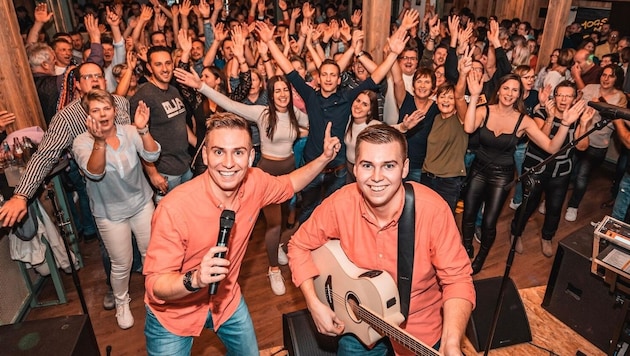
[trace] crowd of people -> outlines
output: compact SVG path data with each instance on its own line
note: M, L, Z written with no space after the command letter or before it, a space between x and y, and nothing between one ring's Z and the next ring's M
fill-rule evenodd
M407 184L415 197L415 251L407 330L446 355L460 354L459 343L476 299L471 276L481 271L495 240L498 217L507 201L516 214L510 229L518 253L524 253L520 239L526 220L537 210L546 215L541 234L541 253L550 258L569 184L574 186L564 218L575 221L591 175L602 163L614 136L622 145L616 186L612 188L615 219L628 220L630 170L623 146L630 145L630 131L620 119L595 132L535 172L535 186L517 184L512 198L504 186L589 130L603 118L585 102L594 101L625 107L629 90L630 39L604 23L599 31L585 34L577 22L568 27L563 45L548 58L537 57L542 33L524 21L477 17L467 7L442 18L428 10L423 17L405 1L393 24L380 64L366 50L360 3L349 9L344 1L329 2L278 1L279 12L266 0L230 1L227 9L222 0L168 2L153 0L143 4L137 1L75 5L78 28L49 37L42 31L53 16L45 3L37 4L32 17L22 8L17 13L36 87L48 128L10 200L0 210L4 227L20 222L43 181L65 150L75 158L68 173L80 197L78 227L84 239L100 241L109 292L104 296L104 308L115 309L120 329L133 327L128 288L130 271L142 270L146 277L146 346L150 355L187 353L204 326L215 331L230 353L258 355L256 335L236 278L260 210L266 222L265 242L271 291L281 296L287 289L279 266L289 264L294 284L302 289L319 332L332 335L342 334L344 326L329 307L316 299L312 280L319 274L309 252L336 238L350 259L361 268L385 270L396 277L398 259L394 240L400 239L398 226ZM228 247L215 246L218 241L197 236L215 236L224 210L235 210L235 223ZM339 345L343 354L368 352L353 335L345 335ZM386 341L369 351L374 355L405 354L403 346ZM461 235L453 217L463 201ZM218 282L217 294L209 296L205 289ZM473 240L481 243L476 255ZM523 206L524 189L529 199Z

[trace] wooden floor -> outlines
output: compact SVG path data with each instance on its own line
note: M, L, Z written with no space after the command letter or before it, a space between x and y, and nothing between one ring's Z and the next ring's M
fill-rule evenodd
M306 307L301 294L290 281L289 267L281 267L286 281L287 293L282 296L275 296L270 289L266 275L267 269L267 260L263 240L264 220L260 219L246 255L239 280L254 322L260 349L280 350L283 344L282 333L282 315ZM135 272L132 276L130 290L132 312L135 318L135 325L129 330L118 329L113 311L105 311L101 306L106 287L97 244L82 244L82 252L86 266L79 272L81 284L87 303L94 330L103 356L108 345L112 347L112 355L140 355L146 353L143 330L145 309L143 304L144 278ZM536 212L528 223L524 236L525 253L516 257L510 275L519 289L542 286L546 286L553 258L543 257L540 247L540 231L544 217ZM572 223L562 219L557 235L553 242L555 250L558 241L592 221L597 221L611 212L610 208L599 208L609 197L611 171L608 167L596 173L580 207L577 221ZM478 279L502 275L509 246L509 225L514 213L506 204L499 221L496 241L484 268L475 278ZM26 321L82 313L76 290L70 276L65 276L63 281L70 301L64 305L32 309L26 317ZM211 331L205 330L194 342L192 355L217 355L226 352L217 338ZM47 283L40 295L45 298L55 296L51 283ZM551 350L560 355L575 355L577 348ZM515 353L496 350L490 354L499 355ZM570 335L558 334L557 338L574 338ZM462 216L457 216L458 223Z

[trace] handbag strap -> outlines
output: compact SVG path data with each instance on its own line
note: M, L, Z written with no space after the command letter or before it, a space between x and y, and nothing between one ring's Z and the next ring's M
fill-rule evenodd
M409 311L410 296L413 271L413 267L415 244L415 212L414 193L412 185L408 183L404 183L405 195L405 200L401 216L398 223L398 262L397 266L398 280L397 284L399 293L401 314L407 319Z

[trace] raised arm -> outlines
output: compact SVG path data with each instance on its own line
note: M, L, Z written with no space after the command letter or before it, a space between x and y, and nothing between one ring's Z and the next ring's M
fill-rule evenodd
M36 5L34 12L34 23L29 31L26 42L27 45L38 42L39 34L46 23L52 19L54 13L48 11L47 2L41 2Z
M456 110L460 121L465 121L466 113L468 109L468 105L465 99L465 93L467 82L467 77L469 73L472 69L472 49L468 48L464 53L458 62L458 68L459 76L455 88L454 93Z
M214 28L214 33L215 37L210 48L206 53L204 57L203 64L205 66L209 66L213 65L216 55L221 44L227 37L228 31L222 22L219 22Z
M465 132L470 134L477 130L485 118L485 110L481 108L477 108L477 102L481 93L483 85L482 80L482 74L475 71L470 71L466 77L468 88L470 92L470 99L465 116L464 127Z
M396 61L398 57L402 52L404 50L405 46L409 39L407 35L407 31L399 29L388 40L388 44L390 51L386 58L384 60L374 71L371 75L371 77L375 83L380 83L386 76Z
M586 107L586 103L584 100L580 100L564 112L561 124L555 136L551 139L541 131L541 129L531 120L524 120L525 125L524 129L529 138L542 149L552 154L558 151L562 146L565 140L569 130L569 128L574 122L578 120L580 116L584 111Z
M261 40L262 41L267 44L270 52L277 64L284 73L287 74L294 70L294 69L290 61L282 52L277 45L273 39L273 35L275 28L275 26L270 27L266 24L260 21L256 23L256 30L258 33Z
M141 13L139 17L138 22L134 29L132 33L132 37L135 47L136 45L136 50L139 50L140 38L144 29L146 25L151 19L153 16L153 8L143 5L142 4Z

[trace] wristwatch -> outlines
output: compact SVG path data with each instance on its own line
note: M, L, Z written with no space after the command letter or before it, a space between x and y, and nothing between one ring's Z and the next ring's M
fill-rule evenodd
M183 284L186 289L187 290L191 292L196 292L200 290L200 288L194 288L192 285L192 277L194 273L197 270L192 270L187 272L186 272L183 279Z

